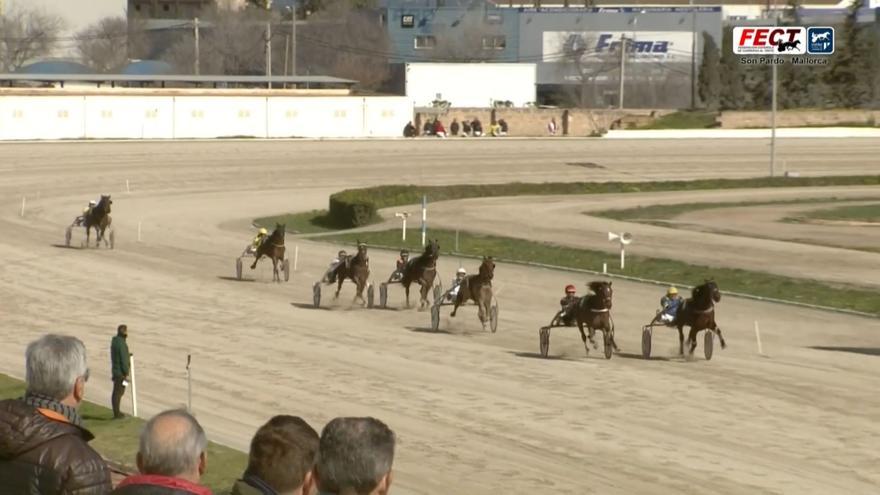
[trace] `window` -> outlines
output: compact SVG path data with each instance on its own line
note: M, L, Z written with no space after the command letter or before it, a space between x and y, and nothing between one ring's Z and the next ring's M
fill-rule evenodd
M401 27L404 28L413 28L415 24L414 19L414 15L408 14L406 15L402 15L401 18Z
M503 23L503 19L501 14L499 13L487 13L485 18L485 22L488 24L501 24Z
M436 45L436 38L432 35L419 35L414 37L414 48L418 50L423 50L434 49Z
M506 46L506 38L502 34L497 36L486 36L482 37L482 48L485 50L504 50Z

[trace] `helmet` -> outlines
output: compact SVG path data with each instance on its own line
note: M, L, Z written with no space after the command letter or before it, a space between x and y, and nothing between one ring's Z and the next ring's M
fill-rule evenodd
M568 293L574 293L576 292L576 288L574 285L570 284L565 287L565 292Z
M677 295L678 293L678 291L676 287L672 286L668 288L667 295Z
M268 232L266 228L260 228L259 230L259 234L266 235L268 234Z
M90 206L94 206L98 203L94 200L90 200L89 203Z
M400 251L400 255L403 256L408 256L410 254L408 250L407 249L403 249Z
M340 250L338 253L338 257L341 257L339 258L346 256L346 254L347 254L345 250Z
M462 267L463 268L459 268L456 273L458 275L466 275L467 273L467 271Z

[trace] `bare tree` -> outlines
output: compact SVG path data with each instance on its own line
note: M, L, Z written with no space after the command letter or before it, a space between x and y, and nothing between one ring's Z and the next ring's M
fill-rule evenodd
M125 66L128 60L129 30L127 20L121 17L106 17L78 32L75 37L76 41L76 48L79 53L83 63L102 73L115 72Z
M507 45L501 25L485 23L481 12L468 11L463 17L455 21L449 26L445 26L435 31L436 46L432 54L432 58L449 62L483 62L497 59Z
M592 47L596 47L596 39L592 37L586 37L578 33L561 33L559 43L561 51L549 55L559 61L559 68L572 98L580 107L586 107L603 106L599 92L600 87L599 80L608 74L619 69L619 55L610 52L596 53Z
M372 10L359 8L344 0L323 2L322 9L311 16L308 23L298 32L297 43L299 59L298 66L308 68L334 76L353 79L359 81L358 88L376 90L391 76L388 60L391 55L390 42L385 28L381 25L378 12Z
M5 72L12 72L34 58L48 56L55 47L59 33L64 29L64 22L59 16L34 9L21 8L16 6L0 17L0 69Z

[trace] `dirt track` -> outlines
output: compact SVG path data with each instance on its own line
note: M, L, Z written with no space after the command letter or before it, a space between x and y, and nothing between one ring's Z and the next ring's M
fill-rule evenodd
M552 314L564 283L585 281L566 273L499 264L496 279L502 322L495 336L480 331L473 306L442 322L444 333L427 333L428 314L411 311L349 309L351 286L332 310L310 309L311 287L337 248L299 240L300 270L289 285L232 281L234 260L251 234L247 221L255 216L325 206L327 194L342 187L393 182L438 183L756 175L764 172L764 143L739 142L737 159L729 143L616 143L573 141L241 143L0 145L0 336L0 371L22 376L25 343L47 330L75 333L89 346L92 371L88 397L101 403L109 399L108 346L115 325L127 321L137 362L141 415L185 402L185 355L193 354L196 411L213 438L243 449L257 426L275 413L301 414L318 428L335 415L374 415L387 421L400 435L395 493L653 493L721 493L869 494L880 484L877 376L880 347L880 321L726 298L719 304L719 319L730 347L711 361L684 362L672 356L678 341L671 331L658 330L653 361L637 359L639 328L652 314L660 294L659 288L615 281L615 321L623 354L607 362L595 354L586 360L575 330L561 328L552 335L550 360L537 358L537 330ZM808 145L783 141L782 148L804 173L876 173L877 144L831 140ZM103 191L113 192L117 251L60 249L64 227L88 199ZM386 277L392 265L392 253L371 252L375 277ZM756 356L753 326L759 320L767 357ZM439 269L446 285L458 261L443 257ZM586 159L609 167L596 170L563 164ZM28 195L26 217L18 218L22 194ZM399 305L401 292L394 287L390 301ZM134 242L139 220L145 242ZM696 162L715 164L690 173ZM129 178L133 194L122 194Z

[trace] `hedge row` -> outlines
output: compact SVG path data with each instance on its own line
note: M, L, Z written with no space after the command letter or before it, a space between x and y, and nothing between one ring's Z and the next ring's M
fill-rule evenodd
M354 228L382 221L378 211L383 208L420 203L424 194L431 202L469 198L532 195L597 194L751 188L880 185L880 175L865 175L861 176L785 177L761 177L742 179L706 179L687 181L629 182L514 183L436 186L390 185L344 190L331 195L329 201L329 220L340 228Z

